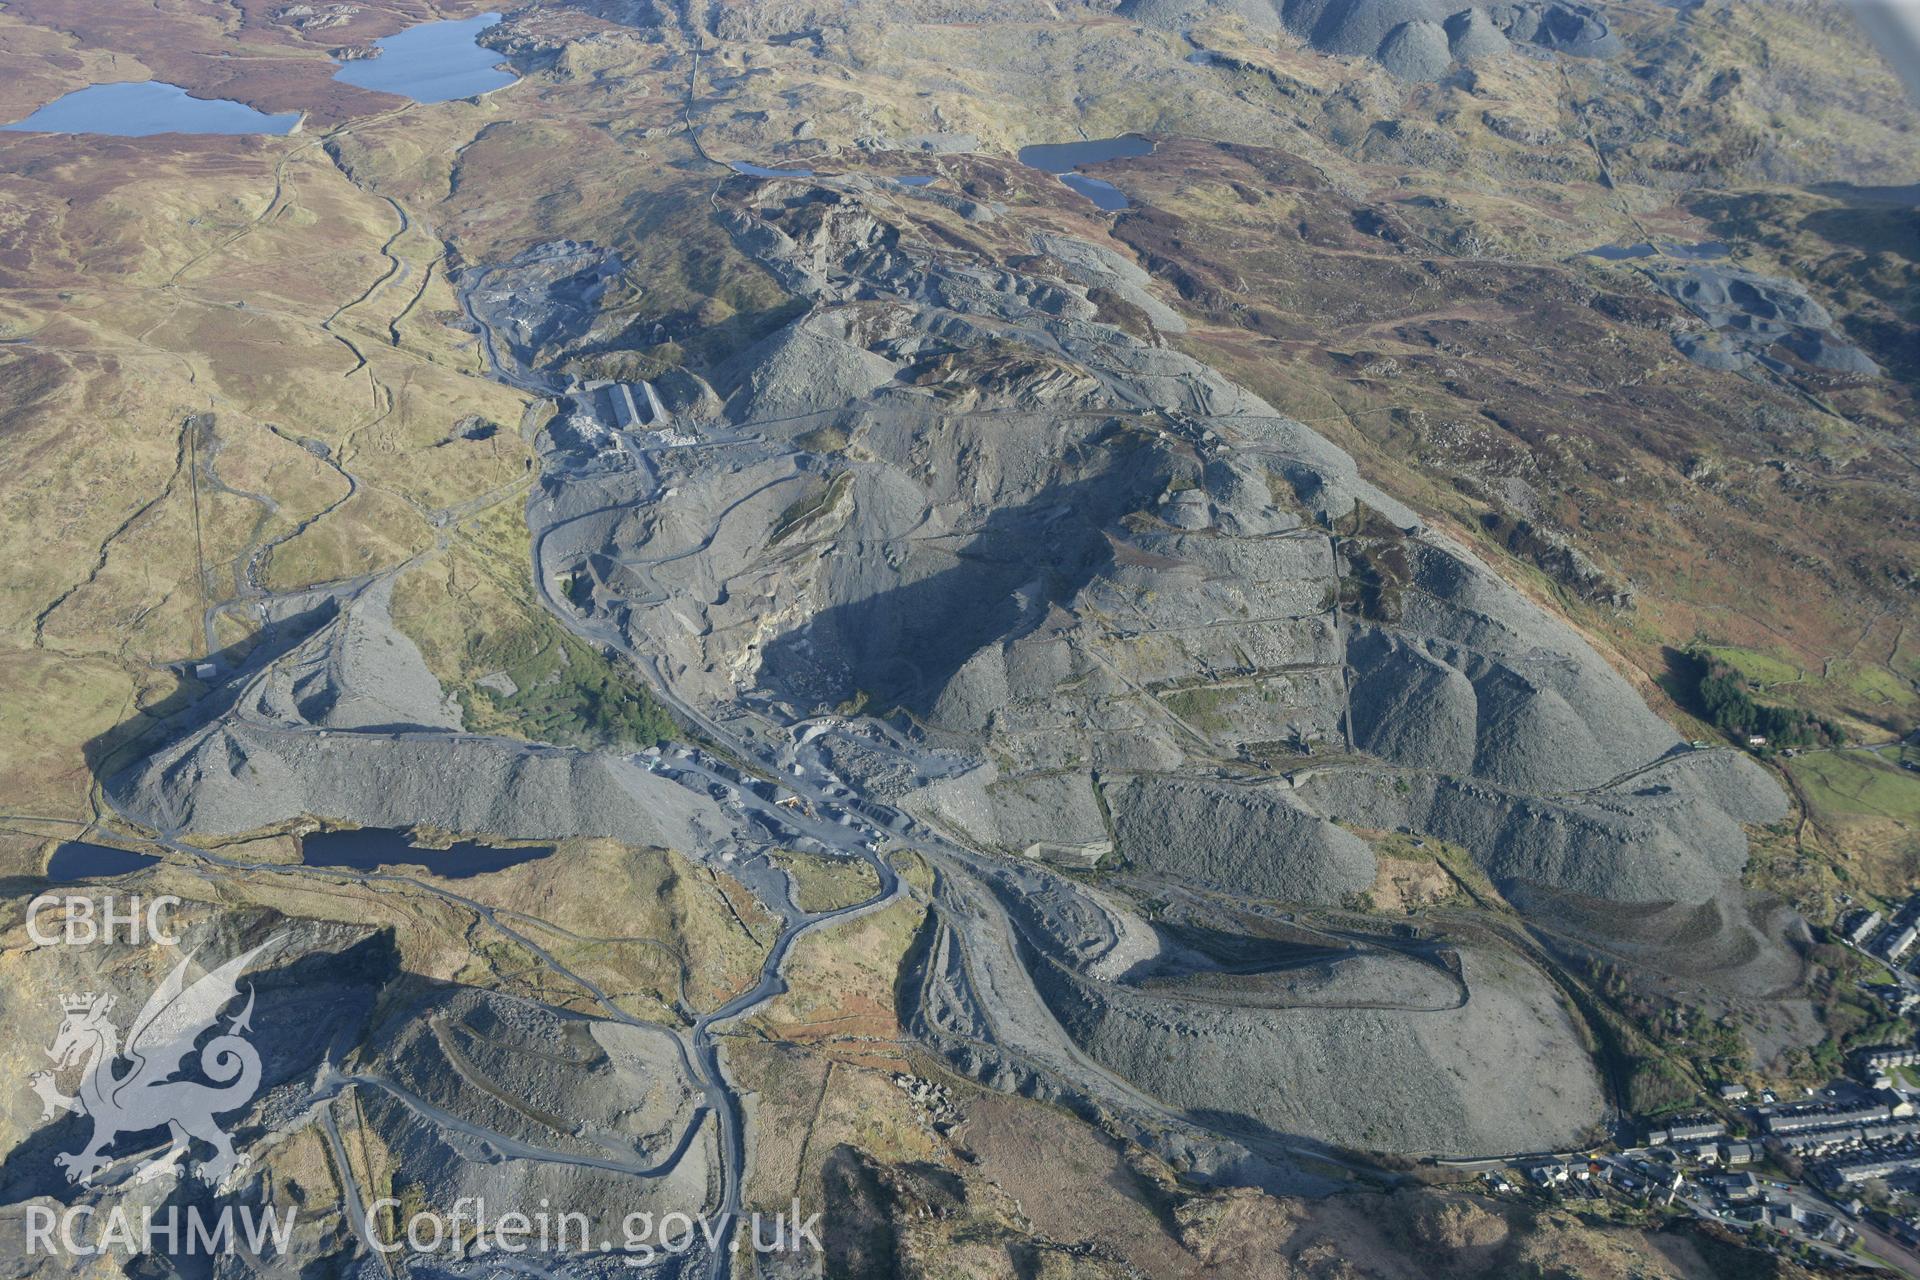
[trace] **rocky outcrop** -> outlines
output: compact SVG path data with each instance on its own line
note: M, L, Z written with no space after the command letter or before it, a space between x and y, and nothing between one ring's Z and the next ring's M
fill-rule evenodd
M1515 44L1530 45L1577 57L1612 57L1625 49L1599 6L1568 0L1532 0L1528 2L1464 4L1457 0L1128 0L1121 10L1140 21L1184 29L1214 10L1227 9L1256 29L1282 27L1325 54L1376 59L1398 78L1415 82L1441 80L1457 63L1509 53Z

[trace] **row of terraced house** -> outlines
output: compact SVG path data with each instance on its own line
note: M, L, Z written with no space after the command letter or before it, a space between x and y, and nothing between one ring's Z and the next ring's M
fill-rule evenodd
M1844 916L1839 927L1840 934L1849 944L1895 965L1911 951L1920 939L1920 894L1915 894L1908 899L1888 922L1878 910L1863 908Z

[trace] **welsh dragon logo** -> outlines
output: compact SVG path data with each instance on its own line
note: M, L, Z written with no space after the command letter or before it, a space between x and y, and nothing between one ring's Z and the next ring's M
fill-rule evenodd
M104 1152L121 1136L168 1128L171 1147L141 1164L135 1176L140 1183L179 1172L194 1138L213 1148L213 1157L192 1167L190 1173L215 1186L244 1168L245 1157L237 1153L215 1117L242 1107L252 1098L261 1080L261 1057L241 1033L249 1031L254 997L250 986L243 1010L227 1017L226 1028L198 1047L198 1069L208 1082L173 1078L185 1069L204 1033L215 1028L223 1012L238 996L238 977L255 957L276 943L277 938L230 961L188 985L185 978L194 958L184 959L155 990L129 1028L123 1045L108 1016L114 997L89 992L61 997L65 1016L49 1053L56 1071L35 1073L29 1083L45 1104L43 1121L65 1111L91 1118L92 1136L81 1150L56 1156L69 1181L87 1185L109 1161ZM73 1096L60 1093L55 1074L79 1067L79 1084Z

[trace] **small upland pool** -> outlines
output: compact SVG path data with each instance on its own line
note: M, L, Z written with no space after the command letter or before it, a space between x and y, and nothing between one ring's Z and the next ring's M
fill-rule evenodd
M301 861L308 866L372 870L385 866L419 867L436 876L459 879L507 868L552 855L554 846L498 848L471 841L459 841L443 849L414 846L405 831L383 827L313 832L301 838Z

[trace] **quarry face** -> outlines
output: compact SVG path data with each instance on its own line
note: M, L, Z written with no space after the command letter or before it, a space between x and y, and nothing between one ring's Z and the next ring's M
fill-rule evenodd
M805 726L781 752L794 776L888 804L939 831L943 875L995 898L1037 999L1016 1018L982 1000L972 951L1006 948L978 919L944 922L916 1004L929 1036L964 1070L1055 1094L1155 1101L1182 1113L1246 1116L1213 1135L1271 1153L1276 1133L1333 1145L1454 1153L1570 1143L1603 1117L1602 1092L1561 999L1519 956L1375 941L1296 968L1287 943L1257 934L1238 940L1266 962L1230 967L1137 914L1136 895L1277 899L1336 910L1372 888L1380 867L1358 828L1412 833L1465 848L1497 893L1530 898L1543 922L1561 899L1710 907L1765 984L1794 963L1785 943L1750 922L1740 881L1748 824L1784 814L1779 788L1739 756L1691 750L1571 628L1361 477L1349 455L1146 331L1104 321L1094 296L1130 297L1141 316L1166 308L1114 255L1066 236L1044 237L1016 273L980 257L910 248L913 220L951 212L859 185L776 180L730 192L730 234L803 291L807 312L736 359L732 394L681 389L692 416L623 426L587 393L547 432L541 489L529 507L544 577L568 583L563 613L650 661L704 715ZM1474 1079L1498 1061L1536 1082L1520 1107L1405 1091L1414 1079ZM1336 1081L1366 1081L1364 1114L1344 1113ZM1040 1045L1096 1068L1025 1066ZM1089 895L1068 871L1108 872L1118 890ZM862 711L902 731L863 730ZM1242 1056L1272 1069L1223 1070Z

